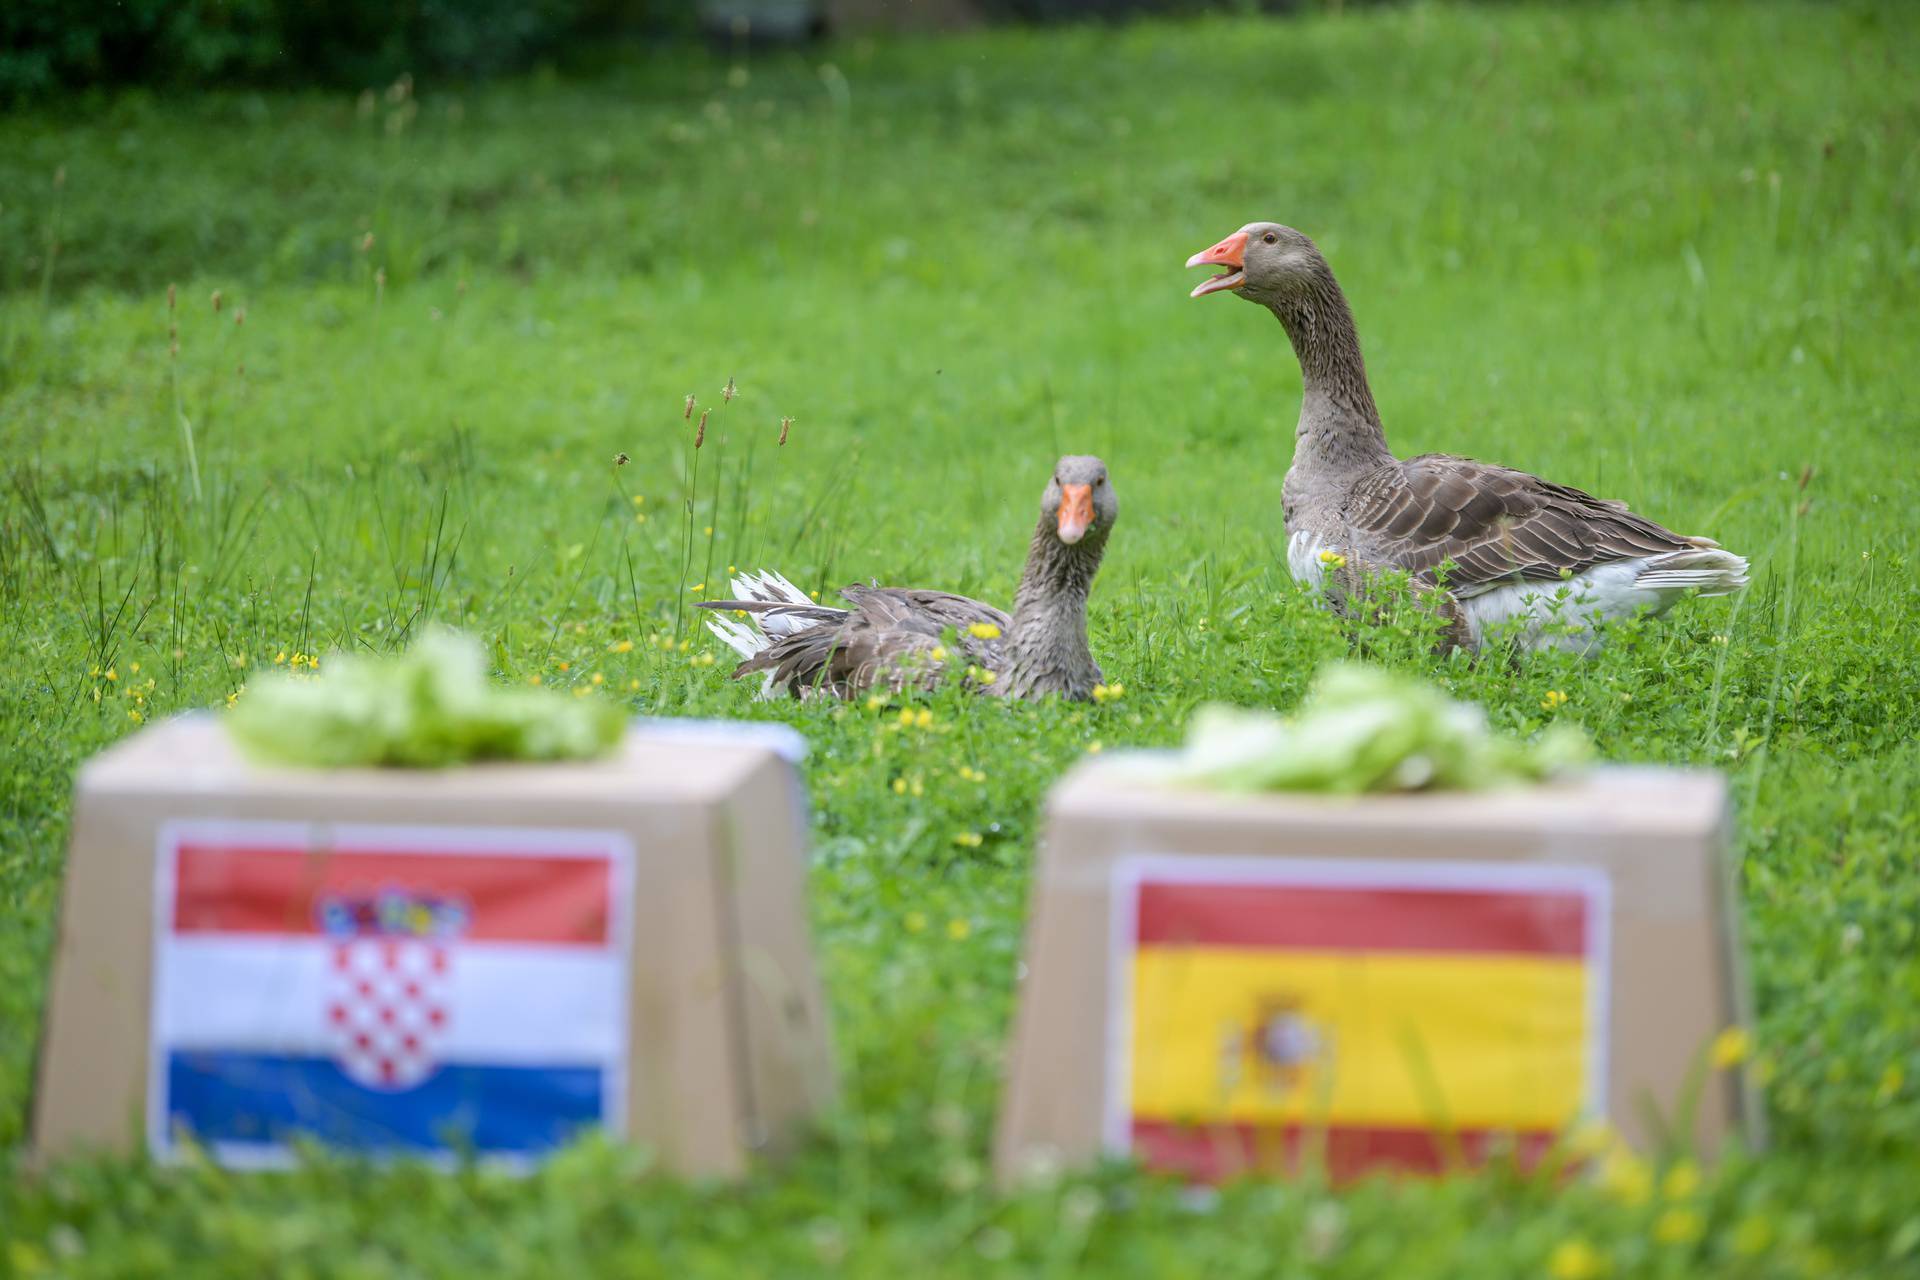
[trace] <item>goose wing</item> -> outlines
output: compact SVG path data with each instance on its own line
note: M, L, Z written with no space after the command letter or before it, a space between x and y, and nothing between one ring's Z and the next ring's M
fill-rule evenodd
M1612 501L1518 471L1445 454L1428 454L1383 465L1362 477L1349 493L1343 512L1356 544L1371 548L1370 558L1424 576L1451 561L1445 582L1455 595L1467 597L1511 581L1550 581L1606 563L1697 547L1701 540L1682 537Z
M966 629L976 623L988 623L1003 630L1010 624L1006 614L992 606L961 596L943 592L855 585L840 593L851 607L832 618L774 641L735 669L736 678L758 671L771 673L772 682L800 697L815 689L837 697L852 696L882 684L895 689L909 683L933 683L942 678L947 660L935 657L948 627L961 633L956 642L967 659L995 666L1000 642L969 636Z

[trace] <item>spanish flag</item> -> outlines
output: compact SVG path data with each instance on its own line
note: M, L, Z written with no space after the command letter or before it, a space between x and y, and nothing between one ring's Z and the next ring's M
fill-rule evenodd
M1536 1157L1573 1123L1599 1116L1605 1077L1607 881L1599 870L1518 864L1185 858L1130 859L1117 869L1115 887L1116 992L1108 1096L1109 1141L1150 1165L1211 1181L1248 1171L1287 1172L1314 1158L1338 1181L1381 1169L1428 1172L1478 1160L1500 1143L1525 1160Z

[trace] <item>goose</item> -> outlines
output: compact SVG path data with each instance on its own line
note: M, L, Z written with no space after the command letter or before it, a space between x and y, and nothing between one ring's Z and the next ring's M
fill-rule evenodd
M1046 487L1011 616L993 605L942 591L863 585L851 585L839 592L847 608L819 604L780 574L769 571L737 575L730 583L735 599L703 602L701 608L743 612L747 618L709 618L709 630L743 657L732 678L762 673L761 697L851 697L875 689L931 688L944 680L951 664L963 666L969 688L994 697L1090 699L1103 678L1087 642L1085 604L1117 515L1118 503L1104 463L1095 456L1061 457Z
M1642 611L1660 614L1688 592L1725 596L1748 585L1748 561L1707 538L1679 535L1615 502L1508 468L1441 453L1399 459L1390 451L1369 384L1352 313L1327 261L1307 235L1281 224L1256 221L1188 259L1187 265L1224 268L1190 291L1194 299L1226 291L1270 309L1285 328L1303 374L1303 394L1293 459L1282 492L1289 572L1297 579L1325 590L1337 605L1359 570L1405 569L1421 591L1439 598L1451 642L1475 649L1510 628L1522 649L1552 647L1586 653L1600 647L1600 624Z

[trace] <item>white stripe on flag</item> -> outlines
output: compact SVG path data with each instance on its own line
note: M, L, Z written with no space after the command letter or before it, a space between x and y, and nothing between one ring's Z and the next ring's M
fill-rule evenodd
M610 1063L622 1057L623 983L617 959L610 951L514 945L502 948L470 943L452 947L445 989L446 1026L433 1040L433 1058L442 1061L500 1064ZM156 1043L164 1049L216 1049L327 1055L331 1050L327 1013L332 994L332 944L324 939L240 938L176 938L162 944L164 972L154 1011Z

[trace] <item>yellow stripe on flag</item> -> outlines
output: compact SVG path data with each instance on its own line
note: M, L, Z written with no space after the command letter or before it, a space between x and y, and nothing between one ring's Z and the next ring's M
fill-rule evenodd
M1587 975L1582 961L1563 957L1417 952L1328 952L1184 946L1142 948L1134 958L1131 1109L1135 1118L1187 1122L1299 1122L1349 1126L1552 1129L1576 1119L1586 1101L1588 1060Z

